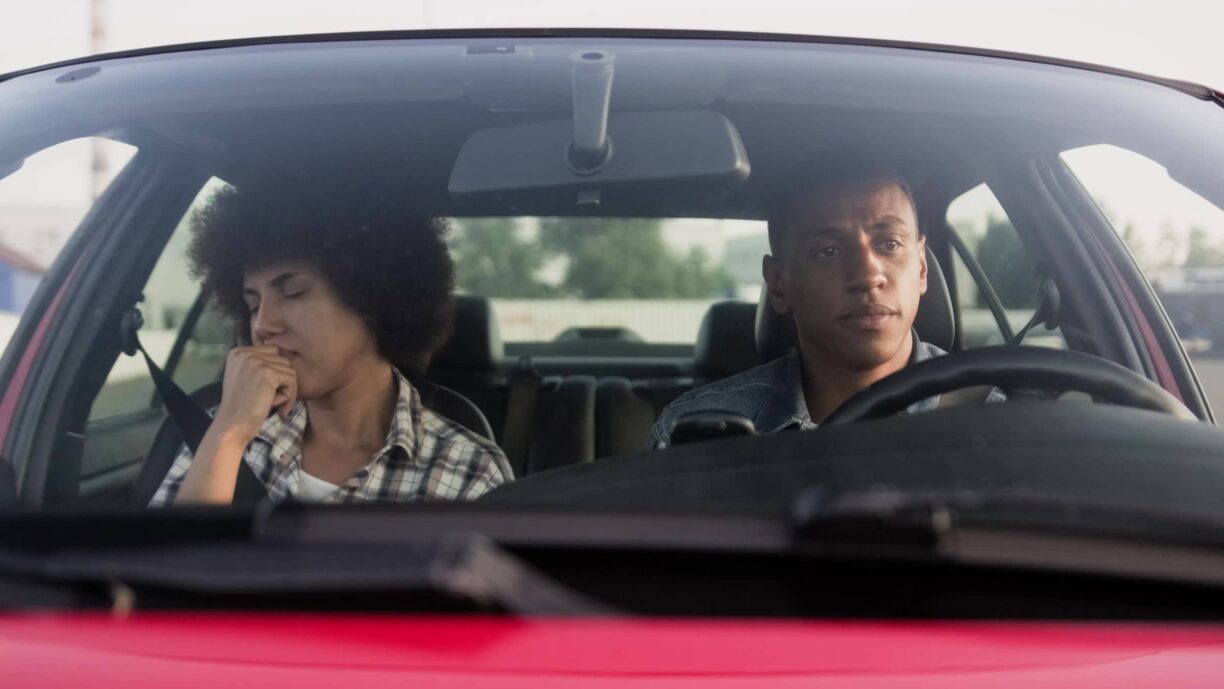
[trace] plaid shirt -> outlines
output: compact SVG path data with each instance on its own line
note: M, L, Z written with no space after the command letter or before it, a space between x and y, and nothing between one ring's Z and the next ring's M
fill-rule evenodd
M423 407L419 395L406 378L397 372L399 395L385 445L368 463L322 502L331 504L367 501L409 501L459 499L471 500L514 478L513 472L504 454L495 444L479 435ZM278 415L271 416L245 450L244 459L264 485L272 499L278 501L297 494L302 473L301 464L303 438L307 423L307 406L299 401L285 420ZM193 458L191 451L184 446L149 506L163 506L173 503Z

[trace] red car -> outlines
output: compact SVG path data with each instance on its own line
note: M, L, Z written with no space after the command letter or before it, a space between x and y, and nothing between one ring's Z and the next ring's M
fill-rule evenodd
M626 31L422 31L248 40L101 55L0 77L0 308L21 317L0 365L0 670L5 686L576 686L1220 686L1224 677L1224 444L1194 370L1131 245L1222 221L1224 200L1224 94L1202 86L1036 57L925 45L775 35ZM413 379L428 409L503 449L515 478L475 499L319 504L275 497L223 506L149 507L191 433L188 412L217 406L228 352L245 342L204 292L187 251L203 209L227 191L307 179L314 209L360 202L448 221L457 292L453 333ZM813 430L771 433L732 411L682 418L662 449L653 426L669 403L692 390L786 355L796 336L772 317L760 274L771 214L805 171L859 158L888 158L908 180L931 268L914 327L949 355L912 365L855 395ZM897 414L926 398L973 386L997 389L1007 399Z

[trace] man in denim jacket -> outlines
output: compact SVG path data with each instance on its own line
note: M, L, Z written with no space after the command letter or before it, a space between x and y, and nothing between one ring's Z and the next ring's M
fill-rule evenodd
M649 447L665 447L678 420L688 413L713 410L735 412L751 420L760 434L792 428L812 428L852 395L909 364L945 354L939 347L919 341L913 326L921 295L928 289L925 237L919 229L913 196L905 182L890 169L865 163L837 171L836 177L806 181L768 222L770 254L763 257L763 273L770 303L777 313L793 315L798 337L798 351L729 378L685 393L665 408L653 430ZM938 406L938 397L913 404L908 411L923 411ZM991 392L991 401L1002 397L1001 393Z

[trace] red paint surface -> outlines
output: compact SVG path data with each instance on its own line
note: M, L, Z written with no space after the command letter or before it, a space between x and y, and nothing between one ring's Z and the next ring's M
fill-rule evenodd
M281 614L141 614L125 619L83 614L31 614L0 617L0 673L5 687L123 686L128 687L362 687L648 687L999 687L1224 687L1224 626L1200 626L1051 623L717 621L529 619Z
M1129 285L1123 278L1116 264L1110 256L1102 248L1102 253L1116 283L1120 286L1127 305L1139 328L1144 344L1153 364L1159 384L1179 401L1184 403L1185 399L1176 381L1169 363L1157 339L1152 325L1140 307ZM1101 242L1097 241L1099 247Z

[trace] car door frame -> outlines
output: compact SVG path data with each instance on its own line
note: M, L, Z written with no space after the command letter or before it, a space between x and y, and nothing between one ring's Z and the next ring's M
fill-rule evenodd
M1073 330L1063 332L1072 348L1085 349L1148 377L1179 398L1196 417L1214 423L1214 417L1171 323L1121 238L1115 233L1088 194L1055 154L1035 156L1021 163L999 165L985 180L1026 244L1059 284L1064 309L1072 312L1088 337L1081 342Z
M28 379L16 392L17 413L10 419L1 453L11 463L20 504L31 506L68 503L76 499L88 411L121 347L119 319L126 310L137 303L147 278L176 226L209 176L205 159L182 147L153 143L143 146L90 210L73 239L88 244L89 251L75 251L53 267L40 289L41 294L23 320L46 328L43 339L24 337L8 353L8 359L32 359ZM11 385L15 367L8 361L0 385ZM38 351L27 352L32 342ZM42 316L52 311L49 321Z

